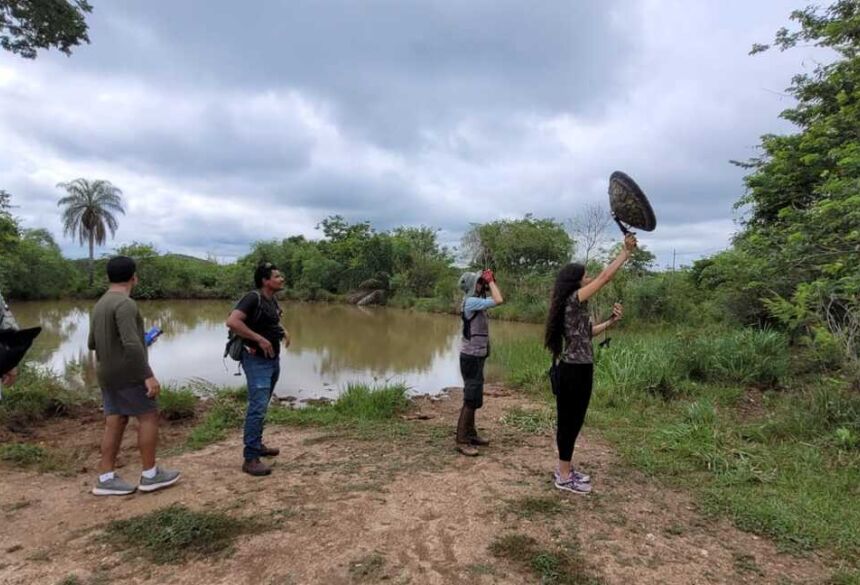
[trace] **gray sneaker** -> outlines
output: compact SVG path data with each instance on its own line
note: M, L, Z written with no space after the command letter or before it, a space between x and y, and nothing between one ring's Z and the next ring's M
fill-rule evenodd
M587 494L592 491L592 487L590 483L580 482L573 478L563 479L565 478L559 478L554 482L556 488L561 490L579 494Z
M578 482L585 483L591 483L591 479L590 475L584 473L578 472L580 471L574 469L572 472L575 478Z
M143 492L151 492L168 487L176 483L180 478L180 473L179 471L156 468L156 475L151 480L141 476L138 489Z
M103 482L99 480L92 490L92 495L103 496L111 496L113 495L120 496L133 494L137 488L124 481L118 476L115 475L113 478L107 481Z
M591 477L572 468L568 479L574 479L581 483L591 483ZM559 481L560 477L558 468L556 468L553 474L554 481Z

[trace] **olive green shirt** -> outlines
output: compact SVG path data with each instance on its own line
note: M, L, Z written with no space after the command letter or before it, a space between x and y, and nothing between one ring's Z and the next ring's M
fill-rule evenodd
M117 390L140 384L153 375L148 362L148 354L145 342L143 321L135 302L124 293L109 291L102 296L96 304L91 314L88 347L96 352L98 382L103 390Z

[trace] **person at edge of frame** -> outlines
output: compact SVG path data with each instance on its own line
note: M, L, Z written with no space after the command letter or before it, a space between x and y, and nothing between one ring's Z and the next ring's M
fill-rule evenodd
M552 354L554 364L558 362L559 382L556 390L558 463L553 475L556 488L578 494L586 494L592 491L591 477L571 466L575 443L583 425L592 393L593 379L593 352L592 339L620 320L623 315L623 307L617 303L613 306L612 318L595 326L591 321L588 309L588 300L610 282L622 266L627 262L638 245L634 234L627 234L624 239L624 245L616 258L595 277L586 276L586 266L578 263L571 263L561 268L555 281L545 329L545 346Z
M242 471L253 476L265 476L271 474L271 467L261 461L260 457L276 457L281 451L277 448L266 446L263 442L263 429L266 412L280 374L280 344L288 348L291 341L289 334L280 323L282 312L275 296L285 285L285 278L273 263L263 262L255 269L254 280L256 289L247 293L236 305L226 321L227 327L246 341L243 348L241 363L246 376L248 391L248 405L244 427L244 443Z
M488 310L502 304L504 300L493 273L489 268L481 272L467 272L461 275L458 285L465 295L461 306L462 336L460 354L460 368L464 384L464 396L456 431L456 450L466 456L475 456L479 454L477 447L489 445L489 441L479 436L475 424L476 411L483 406L484 366L490 350ZM488 291L491 298L486 298Z
M126 256L115 256L107 262L108 289L97 302L92 311L88 339L88 349L96 351L98 380L102 392L105 428L101 446L101 457L98 469L99 477L91 492L98 496L116 496L129 495L136 491L151 492L173 485L180 479L180 472L156 466L156 454L159 431L159 413L157 399L160 392L160 385L149 364L143 322L136 303L130 296L138 281L135 260ZM122 480L115 472L116 460L130 416L138 420L138 444L142 465L141 477L136 487Z
M0 330L10 330L17 331L19 327L15 319L13 314L3 298L2 293L0 293ZM16 367L4 374L0 380L0 394L3 387L8 387L14 384L17 378L18 371Z

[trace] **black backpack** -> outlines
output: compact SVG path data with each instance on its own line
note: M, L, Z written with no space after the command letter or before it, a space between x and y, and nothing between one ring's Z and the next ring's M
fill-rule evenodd
M229 357L236 361L241 361L242 355L244 348L245 340L240 336L228 328L228 340L226 344L223 357ZM258 298L258 304L251 322L256 323L260 318L262 311L262 298L258 290L251 291L256 294Z

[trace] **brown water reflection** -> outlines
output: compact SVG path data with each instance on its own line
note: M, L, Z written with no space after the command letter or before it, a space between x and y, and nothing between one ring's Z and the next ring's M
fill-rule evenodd
M457 351L459 321L456 316L426 314L382 308L367 309L350 306L282 303L285 313L284 321L293 338L293 345L281 356L282 374L277 393L302 397L332 396L349 382L403 381L417 393L435 393L447 386L460 385ZM153 369L162 382L181 382L193 379L203 379L216 384L239 385L245 380L237 374L237 363L221 358L227 333L223 323L232 304L224 301L159 301L139 303L147 327L157 323L165 332L150 352ZM15 303L12 308L22 326L40 325L45 328L28 359L47 366L81 384L93 386L95 381L93 360L86 348L90 303L62 301ZM539 335L539 326L495 321L492 326L494 338Z

